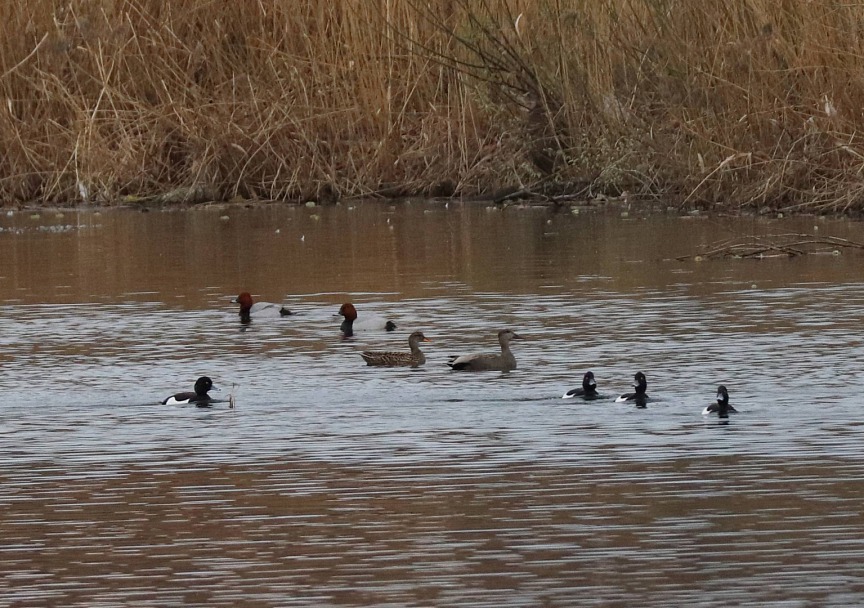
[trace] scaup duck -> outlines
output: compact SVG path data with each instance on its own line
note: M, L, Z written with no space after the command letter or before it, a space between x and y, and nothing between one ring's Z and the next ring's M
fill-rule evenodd
M508 328L498 332L498 338L501 349L501 354L489 353L480 353L451 357L451 361L447 363L453 370L482 371L509 371L517 368L516 360L510 349L509 344L511 340L523 338Z
M635 385L634 383L635 392L623 394L616 399L615 402L622 402L633 401L637 407L644 408L649 398L646 392L647 390L647 380L645 374L640 371L634 375Z
M563 396L564 399L579 397L585 400L592 400L600 398L600 396L596 388L596 383L594 374L590 370L584 374L581 387L572 389L566 392Z
M349 337L353 335L355 331L382 329L388 331L393 331L397 328L396 324L392 321L377 317L369 317L359 321L357 311L353 304L349 302L343 304L340 308L337 314L345 317L340 326L340 329L345 337Z
M723 384L717 387L716 403L711 404L704 409L702 415L706 415L717 412L719 418L728 418L728 413L737 413L737 410L729 404L729 397L727 389Z
M212 398L208 395L208 391L213 390L219 390L214 387L211 379L205 375L197 379L194 386L194 392L181 392L170 396L161 402L164 405L194 404L198 407L209 407L213 402Z

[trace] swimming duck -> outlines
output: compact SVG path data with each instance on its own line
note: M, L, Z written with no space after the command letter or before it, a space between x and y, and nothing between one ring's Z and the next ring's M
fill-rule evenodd
M484 371L509 371L517 368L516 360L510 349L509 344L512 339L523 339L510 329L505 329L498 332L498 338L501 348L501 354L487 353L480 353L451 357L451 361L447 363L453 370Z
M231 302L240 304L239 315L242 321L248 322L253 316L257 318L272 318L293 315L291 311L281 305L267 302L255 302L249 292L242 292Z
M563 396L565 399L569 398L580 397L585 400L592 400L600 398L600 396L597 391L595 378L593 372L589 371L584 374L581 387L572 389L566 392Z
M737 410L729 404L729 397L727 389L724 385L720 385L717 389L716 403L712 403L703 410L702 414L706 415L717 412L719 418L728 418L728 413L737 413Z
M161 402L164 405L190 404L194 404L198 407L209 407L212 403L212 398L208 395L208 391L213 390L218 390L213 385L212 381L209 377L201 376L195 383L194 388L194 392L181 392L170 396Z
M419 342L432 342L420 331L414 331L408 338L410 352L378 351L365 351L360 354L369 366L405 366L416 367L422 365L426 362L426 358L419 346Z
M377 317L369 317L357 322L358 315L356 309L352 303L344 303L340 308L337 314L345 317L340 326L340 329L345 337L349 337L353 335L355 331L364 330L368 330L383 329L387 331L393 331L397 328L396 324L392 321Z
M647 380L645 374L640 371L634 375L635 385L634 383L635 392L623 394L616 399L616 402L620 402L633 401L638 408L645 408L649 398L646 392L647 390Z

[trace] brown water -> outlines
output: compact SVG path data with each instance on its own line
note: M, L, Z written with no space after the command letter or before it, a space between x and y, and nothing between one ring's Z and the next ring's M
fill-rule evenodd
M468 204L367 204L326 208L240 208L142 213L132 211L15 213L0 218L0 605L7 606L331 606L860 605L864 600L862 513L864 417L859 387L864 289L862 253L754 261L678 262L671 259L736 233L812 231L864 241L864 225L845 221L619 217L618 212L570 214L537 209L490 210ZM494 348L494 330L511 326L527 339L513 345L520 367L510 374L449 372L446 355ZM645 411L620 404L559 399L590 368L608 396L627 390L637 369L646 372L653 401ZM366 347L405 349L405 336L416 326L432 338L426 366L417 370L367 368L356 352ZM239 406L202 409L154 405L207 373ZM401 325L397 334L372 333L341 341L333 314L349 298L363 314L385 314ZM241 326L229 299L242 290L288 305L300 314ZM722 381L740 412L723 424L700 413Z

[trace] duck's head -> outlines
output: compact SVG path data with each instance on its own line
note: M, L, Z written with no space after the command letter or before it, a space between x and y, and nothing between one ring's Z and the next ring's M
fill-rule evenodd
M349 302L350 303L345 303L339 308L338 315L344 316L346 320L353 321L357 319L357 312L353 304Z
M415 331L409 335L409 344L416 344L420 342L433 342L429 338L425 337L422 331Z
M231 302L240 304L241 316L244 312L248 312L251 308L254 302L253 298L249 292L242 292Z
M728 405L729 399L727 388L723 385L719 385L717 389L717 394L716 398L719 405L724 406Z
M209 391L214 389L212 379L206 376L203 376L198 378L194 386L194 390L197 396L206 395Z
M584 374L583 378L583 382L582 384L584 389L592 389L596 387L596 383L594 374L590 370Z
M524 339L519 335L509 329L505 329L498 332L498 336L499 342L503 345L508 344L511 340L518 339Z

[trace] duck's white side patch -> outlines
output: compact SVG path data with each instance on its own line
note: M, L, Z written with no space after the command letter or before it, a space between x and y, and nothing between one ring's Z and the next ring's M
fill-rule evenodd
M166 405L177 405L184 404L184 405L189 403L188 399L181 400L177 400L172 396L167 399L164 403Z

